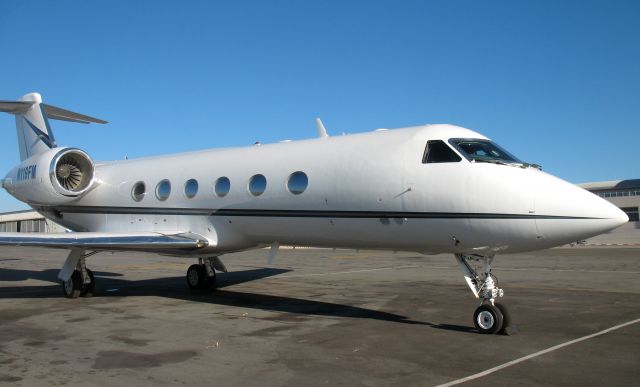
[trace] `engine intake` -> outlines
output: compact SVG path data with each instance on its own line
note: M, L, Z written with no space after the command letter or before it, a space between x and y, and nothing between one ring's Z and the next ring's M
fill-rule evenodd
M67 196L79 196L85 193L91 186L94 175L94 165L90 157L84 152L78 149L70 148L59 153L52 159L49 171L54 188L61 194Z

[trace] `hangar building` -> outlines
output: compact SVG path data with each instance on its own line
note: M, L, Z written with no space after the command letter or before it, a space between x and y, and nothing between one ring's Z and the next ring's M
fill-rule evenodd
M0 214L0 232L46 232L50 233L59 232L65 232L65 228L45 218L35 211L26 210L28 211L23 211L11 212Z

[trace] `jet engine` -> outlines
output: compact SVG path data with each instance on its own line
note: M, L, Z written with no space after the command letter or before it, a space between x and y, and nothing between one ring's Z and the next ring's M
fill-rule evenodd
M34 156L24 161L10 172L3 181L3 186L7 191L20 200L33 205L58 205L72 202L82 197L93 188L95 167L91 158L84 151L74 148L54 148L48 151Z

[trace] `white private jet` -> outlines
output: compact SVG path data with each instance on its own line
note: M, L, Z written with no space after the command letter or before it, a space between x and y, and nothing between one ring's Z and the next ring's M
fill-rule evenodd
M539 166L521 161L479 133L452 125L428 125L334 137L328 136L321 122L317 120L318 138L229 149L218 149L139 159L95 163L82 149L57 146L48 119L55 119L83 123L107 123L101 120L45 104L38 93L27 94L18 101L0 101L0 110L15 115L21 162L1 181L4 189L49 219L74 231L60 234L0 233L0 245L31 246L69 249L69 254L59 274L66 296L73 298L93 293L95 280L84 259L100 251L143 251L199 259L186 273L188 287L198 289L214 287L217 271L227 272L220 255L270 245L269 262L273 259L280 244L319 247L377 249L454 254L475 297L482 300L474 315L474 324L480 333L498 333L508 325L506 308L494 300L504 295L490 271L494 255L541 249L566 244L612 230L628 221L626 214L612 204L587 191L541 171Z

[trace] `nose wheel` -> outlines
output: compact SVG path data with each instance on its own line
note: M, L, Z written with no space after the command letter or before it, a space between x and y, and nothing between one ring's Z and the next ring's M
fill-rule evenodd
M455 256L464 274L465 279L475 297L481 299L481 305L475 310L473 318L474 325L478 332L482 334L495 334L499 333L510 334L515 333L515 329L511 324L511 320L506 307L502 304L495 302L496 299L503 297L505 291L497 286L497 278L491 274L491 264L493 260L493 256L485 256L456 254ZM482 262L483 266L482 272L479 272L469 263L473 261Z
M495 305L485 304L477 308L474 314L474 324L479 333L486 334L494 334L499 332L502 328L504 320L501 312Z

